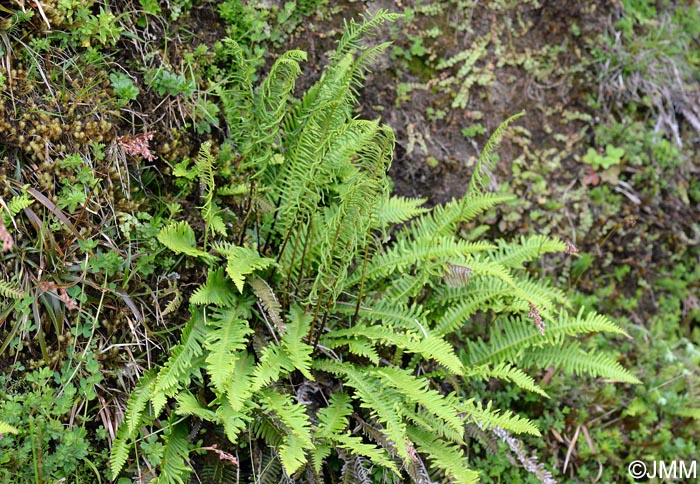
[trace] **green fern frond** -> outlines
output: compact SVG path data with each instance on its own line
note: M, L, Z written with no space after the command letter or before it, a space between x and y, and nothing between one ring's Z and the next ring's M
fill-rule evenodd
M165 405L167 398L175 395L179 389L188 386L192 374L199 366L195 361L203 355L203 344L205 332L200 320L201 315L193 314L189 321L183 330L180 343L173 348L170 356L157 375L151 396L151 402L153 403L155 415L159 415Z
M27 295L21 288L14 283L6 281L0 280L0 296L17 300L21 299Z
M528 237L522 236L519 244L509 241L499 240L498 252L491 256L492 260L511 268L522 268L524 264L531 261L539 258L546 253L557 252L564 252L566 245L564 242L542 235L532 235Z
M453 289L439 293L439 300L445 301L449 306L446 312L435 324L434 333L441 336L454 332L463 325L468 318L488 306L490 302L507 294L510 288L506 283L499 279L488 277L482 277L472 282L468 288Z
M259 394L262 406L265 411L271 412L281 421L284 426L286 434L278 450L282 464L288 475L292 475L307 462L306 451L314 449L314 445L311 437L310 422L302 404L292 402L291 396L278 393L270 389L262 389Z
M389 331L384 327L359 324L351 328L332 331L322 337L323 344L331 347L335 347L334 339L340 338L343 342L349 337L360 339L367 339L395 346L409 353L418 354L429 360L431 359L437 362L454 374L461 374L463 370L462 363L455 354L453 346L426 331L420 332L408 332L400 333Z
M488 250L495 247L488 242L471 242L454 240L454 237L441 236L429 241L411 242L401 239L384 253L379 255L372 260L365 271L365 279L370 281L386 277L395 272L404 272L416 264L425 264L432 260L440 260L445 261ZM356 284L361 276L358 274L347 281L348 287Z
M344 56L349 52L360 50L362 49L361 40L370 35L386 22L393 22L401 17L401 15L389 13L386 9L380 9L369 18L361 15L363 21L359 24L352 19L349 22L344 20L344 33L340 40L331 61L335 62Z
M444 471L446 475L453 482L457 484L471 484L476 483L480 480L478 473L469 469L466 457L459 447L444 441L435 437L432 432L419 428L413 426L409 426L408 431L410 439L415 442L419 451L426 454L429 461L431 461L435 467Z
M684 407L682 408L678 408L671 410L672 414L677 416L687 418L700 419L700 408L692 407Z
M276 263L273 259L260 256L257 251L251 248L243 246L233 246L229 244L214 244L214 250L227 258L226 272L241 293L243 290L243 284L247 275L251 274L257 270L264 269Z
M546 344L555 345L559 344L567 337L594 332L610 332L627 336L622 329L605 316L592 312L584 316L582 308L577 317L571 317L566 313L562 313L552 321L546 321L546 328L544 338L539 332L532 320L524 318L509 318L501 322L500 327L492 331L488 345L481 340L467 342L467 357L469 365L495 364L506 361L511 362L517 362L521 358L525 351L532 347L540 347Z
M30 197L28 193L24 192L20 194L15 196L7 203L7 207L10 213L13 217L23 210L27 208L32 204L34 200Z
M162 434L163 444L163 453L159 468L160 472L158 477L151 482L154 484L188 484L190 476L192 470L188 463L189 450L188 433L186 426L182 424L174 424L171 422L166 427L166 433Z
M313 381L314 377L310 372L312 357L313 347L303 341L309 331L310 325L313 318L311 316L304 313L303 309L296 305L293 305L290 311L288 321L287 330L282 339L282 345L286 352L292 365L304 375L308 379Z
M0 420L0 435L9 433L14 434L18 434L19 430L15 427L5 422Z
M156 372L152 370L144 373L141 377L136 387L132 390L127 403L127 407L124 419L120 425L117 432L117 436L113 443L110 455L110 470L114 480L121 471L127 459L132 441L139 427L144 424L144 415L147 409L148 402L151 398L156 378Z
M234 410L227 399L221 400L219 406L216 411L217 420L223 425L224 433L231 443L237 443L239 434L244 430L249 427L254 420L251 415L255 405L243 397L244 405L241 410ZM226 395L231 399L233 393Z
M218 422L218 418L215 412L208 408L198 401L196 397L189 391L183 391L176 395L175 400L177 405L175 412L177 415L186 416L195 416L202 420L210 422Z
M465 372L465 378L474 378L485 379L496 378L514 383L521 388L538 394L544 397L550 398L540 386L535 383L534 379L519 368L506 363L501 363L492 367L487 365L475 367L469 367Z
M435 237L455 235L458 224L469 222L482 213L495 206L515 199L514 195L493 193L466 194L462 199L452 201L444 205L435 207L400 232L404 236L396 239L410 238L416 241L430 241Z
M386 451L374 445L363 442L363 438L346 433L344 434L336 434L333 438L335 445L352 455L365 457L374 464L382 467L390 471L395 475L400 475L399 471L394 461L388 457Z
M420 405L428 412L432 413L449 424L456 433L460 435L463 430L464 423L459 416L459 412L453 407L445 397L438 392L428 388L428 380L414 377L408 371L399 369L394 367L383 367L372 370L372 374L388 386L395 389L406 397L413 404L414 402Z
M318 421L315 430L314 437L317 439L332 439L346 429L349 424L348 417L352 414L353 410L350 397L345 392L339 391L334 393L329 400L328 406L320 409L317 413L316 417Z
M190 298L190 303L197 305L213 305L227 307L233 306L237 302L237 297L234 291L235 287L226 277L224 268L221 267L215 270L209 270L206 283L198 287L194 292Z
M389 304L382 301L378 301L368 305L363 305L358 308L358 314L363 320L375 322L380 322L385 326L389 325L395 328L403 328L412 331L418 330L425 331L425 323L420 323L426 320L426 310L420 305L415 303L408 307L398 304ZM338 313L350 315L354 313L355 309L354 305L338 305L336 309Z
M580 375L587 374L593 377L600 377L622 382L637 384L642 383L617 361L609 355L604 353L592 354L583 351L578 344L570 344L530 349L523 358L521 364L525 366L536 366L543 367L552 366Z
M231 378L226 388L226 400L233 412L242 412L253 393L253 376L256 368L252 356L246 351L242 351L236 360L234 370Z
M517 433L525 433L537 436L542 436L536 425L528 419L520 417L509 411L492 410L492 402L489 402L485 407L480 403L472 399L461 402L463 412L467 414L468 420L476 423L482 428L486 428L497 427Z
M514 121L523 116L525 113L524 111L510 117L499 126L490 137L482 151L472 174L466 194L485 193L487 184L484 179L482 171L485 167L490 170L494 168L494 154L498 148L509 125Z
M428 208L420 207L428 200L424 198L409 198L398 196L392 196L384 201L378 209L376 216L376 223L378 227L383 227L388 225L404 223L428 212Z
M241 318L240 311L235 308L226 308L213 313L206 321L208 328L204 342L204 346L208 352L205 360L207 371L216 390L220 393L224 393L228 383L231 379L236 368L236 362L241 355L241 351L245 349L247 344L247 337L253 332L246 320Z
M158 241L169 249L178 254L184 254L196 257L202 258L205 262L210 263L214 262L216 258L210 254L196 247L196 241L194 231L186 221L175 222L161 229L157 237Z
M398 393L390 392L381 382L352 364L320 359L314 362L314 368L329 373L342 376L346 384L355 390L355 396L359 400L360 406L364 408L384 426L384 432L390 441L394 442L394 449L399 456L407 462L410 458L405 443L408 439L406 433L406 426L401 416L396 404Z
M256 392L272 382L278 380L281 374L285 374L293 370L294 366L285 348L279 345L269 344L262 351L259 364L256 366L252 382L252 391Z

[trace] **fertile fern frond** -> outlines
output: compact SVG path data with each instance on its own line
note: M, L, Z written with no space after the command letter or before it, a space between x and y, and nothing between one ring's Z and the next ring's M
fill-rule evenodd
M251 149L251 143L255 141L250 135L254 130L254 113L253 106L254 90L253 86L254 70L251 62L246 59L243 50L237 42L230 38L226 38L222 41L220 53L221 60L230 65L229 78L223 83L214 86L215 91L220 98L232 138L240 153L247 154Z
M361 14L362 22L358 24L353 18L349 21L344 21L344 33L339 42L331 61L335 62L350 52L355 51L362 50L361 40L374 33L378 28L387 22L393 22L402 16L401 15L389 13L386 9L380 9L369 18Z
M214 233L226 236L226 229L218 207L214 200L214 196L216 192L216 188L214 176L214 171L215 159L211 152L211 142L207 141L201 145L198 155L195 161L195 167L199 176L203 202L201 209L207 232L211 229Z
M208 263L214 262L216 258L207 252L197 248L195 235L193 230L185 220L179 222L175 222L161 229L157 237L158 241L175 253L188 255L201 258Z
M249 165L254 168L256 173L263 173L272 157L271 147L278 142L279 134L279 126L287 112L290 99L293 92L296 79L301 72L299 63L307 59L306 53L298 50L290 50L281 55L272 66L269 73L260 86L255 97L255 132L248 135L252 139L257 156L252 157Z
M268 316L280 333L284 333L286 329L281 313L281 306L277 298L272 289L266 281L259 277L254 277L249 280L249 283L259 301Z
M498 148L507 129L510 124L525 114L524 111L512 116L502 123L499 126L490 137L482 151L472 174L467 191L467 194L483 193L486 192L487 183L482 172L485 168L490 170L494 168L494 154Z

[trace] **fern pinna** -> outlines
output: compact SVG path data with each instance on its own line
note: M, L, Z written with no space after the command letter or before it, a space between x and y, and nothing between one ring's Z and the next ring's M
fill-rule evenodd
M394 139L391 129L377 121L355 119L353 110L366 68L387 46L364 47L360 39L394 16L382 11L361 23L349 22L332 61L320 80L299 100L291 94L305 54L294 50L280 57L257 88L242 49L232 40L224 42L221 55L230 65L231 78L217 86L236 152L236 169L219 176L211 144L204 144L193 168L179 168L177 174L194 182L199 177L203 194L201 213L206 229L198 238L188 220L175 221L159 233L160 243L208 268L206 280L189 298L191 317L162 367L145 373L132 393L112 451L111 470L114 477L138 466L128 458L135 442L147 443L158 483L187 483L195 435L187 425L201 421L222 430L242 472L256 482L282 475L300 482L370 482L372 474L424 482L445 478L454 483L476 482L479 475L470 469L465 452L468 427L541 435L531 421L468 396L469 380L498 378L545 397L547 393L525 370L550 365L625 382L637 381L609 355L587 355L572 336L593 332L625 333L607 318L590 312L571 315L565 294L525 272L524 265L546 253L565 251L564 242L537 235L516 241L473 240L456 235L466 223L512 196L487 192L482 166L489 163L505 127L498 129L479 162L464 197L428 211L419 200L391 196L386 173L392 159ZM475 340L468 338L475 317L489 318L489 337ZM546 328L543 333L533 322L533 310ZM460 353L452 342L466 340Z

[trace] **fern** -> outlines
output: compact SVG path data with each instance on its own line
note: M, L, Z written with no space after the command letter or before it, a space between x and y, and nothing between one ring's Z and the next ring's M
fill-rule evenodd
M26 294L21 288L14 283L0 280L0 296L17 300L22 299Z
M215 250L226 257L227 262L226 267L226 273L236 286L239 292L243 292L243 284L246 276L251 274L257 270L266 268L275 263L274 260L260 256L257 251L251 248L242 246L234 246L223 244L219 244L214 247Z
M282 345L292 365L304 375L309 380L315 380L310 371L312 360L313 347L303 342L304 338L308 332L312 318L304 313L302 309L297 306L293 306L290 311L289 318L289 323L287 327L287 331L284 335L282 341Z
M2 421L0 421L0 435L9 433L14 434L18 434L19 430L15 427Z
M191 303L197 305L213 305L225 307L234 305L237 300L234 290L235 287L230 279L226 278L225 269L221 268L213 271L209 270L206 283L198 287L194 292L190 298Z
M589 354L582 350L575 344L570 344L565 347L559 346L551 346L544 348L536 348L528 352L522 359L521 364L525 366L537 365L541 367L553 366L581 375L587 374L594 377L602 377L621 382L637 384L642 382L625 369L613 358L606 354Z
M173 223L163 228L159 233L157 237L158 241L174 252L180 254L184 254L195 257L199 257L208 262L212 262L216 259L212 255L196 247L196 241L194 231L186 221Z
M199 314L194 314L183 331L180 344L174 347L168 360L158 373L153 387L151 399L154 407L155 415L159 414L165 405L167 398L175 395L179 389L188 385L194 370L198 366L194 364L196 359L203 355L202 345L205 333Z
M248 327L248 322L240 317L240 311L233 309L224 309L208 318L207 323L208 329L203 343L208 353L206 357L206 368L215 389L220 393L224 393L227 384L231 379L236 368L236 363L247 343L247 336L253 331Z
M8 202L7 207L10 213L13 217L23 210L29 207L33 202L28 193L24 192L19 195L15 196Z
M482 172L485 168L490 170L494 168L494 155L508 127L511 123L526 114L522 112L510 117L499 126L490 137L477 162L471 177L467 191L467 194L483 193L486 192L486 183Z
M188 432L186 428L183 424L172 424L167 427L166 433L163 436L163 449L162 458L159 466L160 472L158 477L152 481L155 484L184 484L189 483L189 478L192 469L187 463L189 451L189 444L187 438Z
M537 427L526 418L473 398L473 380L497 378L546 398L547 392L527 372L528 368L555 365L566 371L628 382L637 380L609 355L582 351L575 337L601 331L626 336L623 330L603 315L582 312L572 316L566 294L527 272L527 266L547 253L563 252L565 245L552 237L532 236L513 241L479 239L484 229L468 227L479 215L515 197L488 192L485 172L493 166L496 150L513 116L494 132L477 163L464 196L430 209L422 207L426 200L392 197L386 173L393 159L394 133L378 120L357 120L353 107L369 65L388 45L365 46L360 39L394 16L383 10L360 23L349 22L327 69L299 100L293 93L306 54L294 50L280 56L260 82L238 43L226 38L217 54L231 69L214 88L220 99L235 155L226 169L217 168L212 144L204 142L192 168L178 164L183 185L201 183L203 243L187 220L175 221L161 230L157 239L171 251L194 258L207 267L206 281L189 296L191 317L160 370L147 373L133 391L111 452L110 469L116 479L128 461L132 444L140 445L151 426L160 426L163 449L156 482L185 482L190 473L187 424L191 419L210 422L252 463L258 482L278 482L283 478L322 482L341 461L340 480L370 483L370 466L395 475L395 480L475 482L477 474L468 468L469 432L492 444L485 436L497 430L541 436ZM0 295L15 297L17 288L0 282ZM476 332L484 339L469 339Z

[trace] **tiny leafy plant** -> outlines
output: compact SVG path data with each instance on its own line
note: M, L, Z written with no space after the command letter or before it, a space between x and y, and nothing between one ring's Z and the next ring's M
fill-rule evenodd
M605 148L605 153L601 154L593 148L589 148L587 152L583 157L583 161L591 165L595 170L600 169L605 170L620 163L625 153L624 148L617 148L608 144Z
M130 100L136 100L140 90L134 84L133 80L127 74L120 72L112 72L109 77L111 85L114 90L115 94L119 99Z
M330 482L331 475L345 482L449 480L456 483L476 483L479 474L468 467L466 429L508 437L512 433L541 434L532 421L479 399L469 390L472 383L497 378L547 399L546 391L525 370L552 366L633 384L638 381L609 354L586 353L573 336L602 331L625 335L623 330L607 318L594 312L571 314L566 296L543 280L531 277L523 266L547 253L565 252L565 242L538 235L514 241L492 241L471 237L465 225L487 210L515 197L489 192L483 168L493 164L495 151L513 116L490 137L462 197L431 209L422 207L425 200L391 196L387 173L394 151L393 130L379 122L357 119L354 108L367 68L389 45L365 46L362 38L396 16L381 10L361 23L349 22L325 73L299 100L292 95L305 53L294 50L280 56L260 83L242 48L233 39L225 42L230 78L216 86L236 154L229 160L207 141L192 165L181 163L176 170L183 183L200 183L199 215L175 221L161 230L157 239L169 250L207 269L207 281L196 288L189 299L190 318L164 364L145 373L131 395L111 453L110 466L113 478L138 469L129 459L133 447L140 459L147 458L159 484L187 482L192 471L191 459L218 443L217 454L259 482L279 482L282 477L300 482ZM198 421L223 433L221 437L198 432ZM224 163L237 167L224 177L219 169Z
M13 378L6 374L2 376L3 389L0 394L0 479L7 484L54 482L62 481L80 483L98 482L100 474L98 467L105 455L93 453L94 443L89 440L84 416L91 401L96 398L95 385L102 381L98 363L89 353L85 361L85 371L80 378L71 381L70 377L74 368L67 367L63 372L54 372L45 367L22 376ZM106 437L106 431L92 437L103 441ZM67 423L72 414L74 422Z

